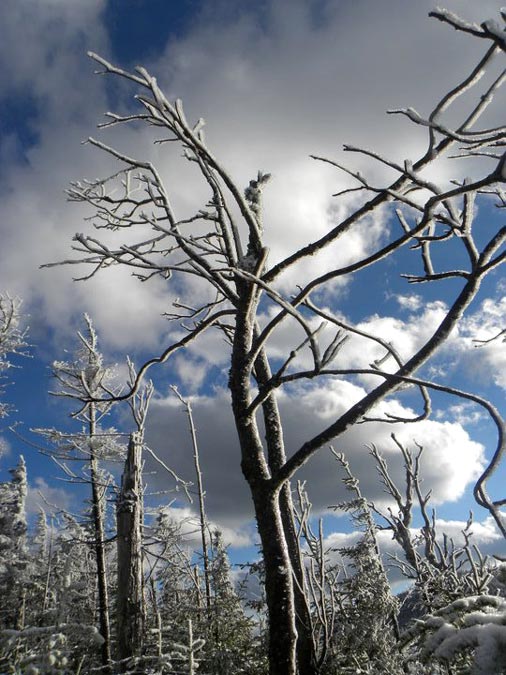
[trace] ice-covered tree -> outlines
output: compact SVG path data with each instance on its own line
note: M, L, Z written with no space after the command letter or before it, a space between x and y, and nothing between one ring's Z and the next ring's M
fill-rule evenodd
M48 529L43 514L32 534L27 530L24 509L24 496L26 492L26 473L23 461L13 472L13 482L0 484L2 503L0 523L2 550L0 554L1 579L0 640L0 672L47 673L67 673L98 665L100 650L103 640L94 625L96 613L96 568L90 555L90 532L70 516L64 515Z
M417 646L416 656L414 660L418 673L424 667L419 664L426 664L428 673L450 673L454 675L489 675L493 673L500 674L506 672L506 602L504 598L493 595L479 595L459 599L431 614L424 616L413 624L401 638L407 654L409 647Z
M423 456L423 447L416 443L416 451L404 447L392 433L392 439L400 453L405 472L403 485L397 485L393 479L386 460L374 445L371 450L381 482L391 502L388 508L379 508L373 505L374 512L379 517L381 529L390 531L402 552L402 557L397 557L396 564L406 578L414 581L409 602L418 604L420 613L430 612L440 609L457 599L486 593L491 579L490 564L472 543L472 513L461 533L462 543L457 543L437 526L436 509L430 509L431 488L424 490L421 475L421 467ZM421 527L414 527L415 516L421 520Z
M11 356L23 353L24 348L27 347L26 338L27 331L21 326L21 301L16 298L11 298L8 294L0 293L0 394L4 394L3 393L7 377L6 373L12 366ZM0 418L4 417L8 414L10 407L7 403L0 401Z
M313 675L318 671L299 544L294 520L290 480L315 453L356 424L376 420L412 423L430 417L430 391L458 396L485 409L497 427L498 443L491 462L475 486L477 503L489 510L504 535L506 527L500 508L503 496L490 497L487 485L504 452L505 424L499 412L480 396L453 388L448 382L425 380L423 368L433 359L477 296L484 278L504 264L506 233L500 224L490 220L486 231L476 221L475 199L491 199L504 207L505 160L502 149L506 128L479 126L480 117L490 106L505 77L482 78L495 58L504 54L504 27L490 20L479 26L467 23L442 9L430 14L484 44L484 53L477 64L424 115L410 108L392 111L427 133L425 150L400 162L367 149L345 146L345 150L378 163L396 174L392 182L379 183L339 161L322 159L328 165L351 176L358 201L347 202L348 188L335 196L343 201L326 233L270 264L261 195L270 187L270 175L260 170L244 191L213 153L204 136L202 119L190 123L179 100L172 102L162 92L155 77L141 67L130 73L93 54L104 72L126 80L137 87L136 108L123 115L109 113L105 127L135 123L152 127L168 153L178 145L207 190L207 200L192 213L177 214L161 171L148 159L134 157L97 139L88 140L93 146L119 161L119 169L107 178L72 183L69 198L92 207L98 232L109 229L108 236L77 234L74 241L79 260L90 266L90 277L113 265L124 266L146 282L154 278L176 284L178 295L186 279L195 281L188 302L178 301L171 317L184 327L160 355L148 361L139 371L135 386L123 396L133 395L150 365L166 362L209 330L218 330L229 344L229 387L243 474L251 492L265 566L265 584L269 618L270 675ZM337 283L398 255L408 245L420 256L416 268L406 277L434 298L442 280L452 279L453 297L445 296L448 306L437 327L405 358L382 335L368 333L351 321L345 321L330 301ZM313 378L354 380L358 376L366 376L363 395L296 447L285 449L284 421L278 406L277 392ZM346 249L348 239L366 227L369 218L380 213L392 221L386 238L341 263L337 251ZM455 180L429 179L425 170L457 152L457 167L470 156L480 155L484 169L478 178L468 179L466 168L456 168ZM420 406L414 416L384 417L377 405L409 384L419 393ZM342 359L344 339L374 346L377 356L371 365L365 349L362 363ZM292 341L283 356L274 358L269 350L281 327L292 326ZM325 251L335 252L336 267L323 269L318 256ZM316 263L301 276L296 270L313 256ZM89 390L89 403L102 397ZM288 270L297 278L292 285L286 277Z
M97 570L98 603L100 631L104 639L102 646L103 666L111 662L110 613L107 574L106 496L111 487L111 480L100 464L105 460L119 459L125 451L119 440L119 436L115 429L105 427L104 422L111 410L112 402L98 403L89 399L115 396L118 392L114 385L114 370L104 364L103 357L99 349L97 333L89 316L84 315L85 331L78 333L79 347L71 360L67 361L60 360L53 363L53 375L57 383L57 389L51 393L55 396L71 401L74 407L69 415L83 426L78 432L55 429L36 429L52 444L51 454L70 479L79 482L89 482L91 489L91 530ZM84 465L84 473L78 474L68 466L73 460Z
M142 437L140 432L133 432L130 438L120 489L116 502L117 540L117 593L116 604L118 653L120 661L140 654L144 641L144 633L145 615L142 540L144 515L143 502L142 461Z
M0 626L4 628L22 628L25 623L26 597L26 583L25 570L28 563L27 538L27 525L25 507L27 492L27 477L25 459L21 455L17 467L10 470L12 476L11 480L0 484L0 586L2 601L0 608Z
M336 628L336 633L333 637L333 658L329 666L331 672L348 673L369 673L389 675L400 675L404 672L400 652L397 645L398 635L397 615L399 606L392 593L380 553L377 536L377 529L370 506L362 494L358 481L352 474L348 463L343 454L335 454L344 474L343 481L351 497L335 507L348 513L354 526L360 534L358 541L352 546L339 548L339 552L344 558L349 569L349 575L340 582L337 591L339 595Z
M256 628L252 619L246 616L244 607L234 585L227 550L221 533L217 530L212 533L211 541L210 576L211 602L204 616L204 623L201 633L206 639L205 651L206 657L206 668L210 675L219 675L224 672L245 673L257 673L262 663L261 655L257 653L258 644L253 636Z

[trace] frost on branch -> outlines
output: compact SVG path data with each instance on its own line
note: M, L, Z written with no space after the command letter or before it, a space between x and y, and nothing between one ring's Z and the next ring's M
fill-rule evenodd
M501 597L481 595L459 599L432 615L426 616L407 631L403 637L405 644L414 642L422 647L421 656L426 661L435 660L446 664L467 663L469 668L464 671L472 675L490 675L494 673L502 673L506 667L506 601Z
M23 354L23 349L27 346L26 339L26 331L20 327L20 322L21 318L20 313L21 301L6 294L0 292L0 393L2 393L4 388L4 383L1 381L5 379L3 373L13 366L8 357L17 354ZM6 416L9 411L9 406L0 401L0 418Z
M0 502L1 506L0 515L0 582L5 582L5 578L10 578L14 583L19 567L23 565L23 559L25 552L25 544L27 525L26 521L25 506L27 491L27 482L25 459L20 455L18 466L10 471L12 477L11 481L0 483Z
M260 173L244 192L206 143L200 123L188 123L181 101L168 101L153 76L141 67L131 74L92 54L104 72L134 84L136 106L128 116L109 114L105 127L135 123L155 129L160 143L193 164L207 198L192 210L179 213L177 192L150 160L135 157L94 138L88 142L121 165L113 175L91 181L74 182L68 194L71 200L89 206L94 233L75 236L75 258L65 263L88 266L87 279L112 266L120 266L144 282L155 278L171 290L190 287L185 281L197 281L198 298L177 298L169 317L184 329L159 355L144 362L124 399L137 393L142 377L152 365L166 363L209 330L218 331L230 348L228 384L243 474L250 490L262 546L269 625L268 651L271 673L313 675L319 647L314 638L299 538L294 528L290 482L305 463L355 425L371 423L414 423L431 417L431 390L468 400L486 410L498 433L490 464L475 486L476 501L490 512L505 537L506 524L500 511L504 498L489 495L486 484L506 456L506 423L499 411L480 396L453 388L448 379L426 380L438 354L480 292L484 278L505 263L506 232L498 220L484 230L476 219L476 199L501 198L505 177L499 148L504 147L506 128L477 125L506 78L493 73L482 89L482 77L502 47L493 25L473 26L446 12L436 11L434 17L486 44L487 50L474 67L422 116L409 107L396 111L426 136L426 148L399 161L367 149L345 145L345 152L358 154L396 173L390 182L372 180L373 170L361 172L335 160L322 160L353 178L358 200L343 211L336 209L323 234L309 221L307 230L316 237L274 264L270 263L261 218L261 190L268 176ZM446 302L442 318L405 357L385 335L378 335L328 309L322 298L332 298L336 285L382 262L400 264L408 247L413 251L412 264L400 277ZM277 393L318 378L352 384L366 375L362 398L326 420L300 445L285 450L285 439L290 437L289 421L278 407ZM362 582L354 597L350 591L350 612L356 611L358 598L378 600L377 577L383 577L384 601L379 602L377 625L396 632L394 617L390 618L388 587L372 537L366 537L360 555ZM351 246L346 262L330 253L353 242L370 218L389 212L392 220L384 238L365 250ZM378 412L388 396L401 396L405 386L414 388L413 415L395 418ZM280 331L296 322L297 328L279 359L271 357ZM478 177L467 181L465 160L476 155L486 159ZM278 280L316 256L288 290ZM340 350L345 337L357 344L357 363ZM447 180L438 168L455 156L453 180ZM363 611L358 613L365 638L372 636ZM452 280L451 291L438 291L443 280ZM386 631L379 630L373 636L381 646ZM327 323L334 336L328 344L328 331L320 330ZM361 350L359 342L375 350L371 364L370 349ZM308 363L296 363L299 352ZM365 514L365 503L355 503ZM329 642L335 638L329 626Z

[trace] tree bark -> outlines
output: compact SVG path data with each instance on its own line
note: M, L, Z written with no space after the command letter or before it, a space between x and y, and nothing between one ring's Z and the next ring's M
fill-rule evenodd
M118 655L120 659L126 659L140 653L143 642L144 614L142 562L142 552L141 545L143 510L141 470L142 436L138 431L131 434L123 476L121 490L116 506L117 526L118 582L117 609Z
M290 482L285 482L279 494L279 508L294 581L293 585L297 639L296 651L298 675L316 675L319 671L312 629L312 621L307 599L306 580L301 556L300 545L294 522L294 510ZM286 460L282 421L275 395L271 394L262 405L269 469L273 475L282 467ZM262 349L255 363L255 376L259 386L265 385L271 379L272 374L267 355Z
M279 489L272 487L271 474L264 452L255 415L248 410L251 399L251 368L248 363L248 354L251 347L253 327L249 319L249 313L254 302L242 286L244 306L237 316L229 381L235 423L241 448L241 468L250 488L260 537L265 568L265 581L269 626L269 675L296 675L296 648L297 640L292 571L279 504Z
M312 622L307 593L305 576L299 543L294 523L293 506L290 483L285 483L279 496L280 504L280 511L294 579L294 600L296 616L297 642L296 652L297 656L298 675L317 675L320 670L317 663L316 648L313 638L312 629Z
M279 506L279 495L249 483L253 497L265 568L265 584L269 621L269 675L294 675L298 674L297 663L297 640L296 619L292 570Z
M91 404L90 409L89 431L90 435L90 475L92 490L92 514L94 533L94 545L97 570L98 596L98 602L100 633L104 640L101 647L101 655L102 665L108 670L104 672L110 672L109 668L111 661L111 649L108 590L107 583L107 576L105 542L104 509L104 493L100 488L98 459L93 445L93 441L96 430L96 413L94 404Z
M98 597L100 632L104 640L101 647L102 663L106 667L111 662L110 636L109 609L105 548L105 535L103 519L103 507L102 500L97 483L97 460L94 456L90 462L92 486L92 507L95 539L94 544L97 569Z

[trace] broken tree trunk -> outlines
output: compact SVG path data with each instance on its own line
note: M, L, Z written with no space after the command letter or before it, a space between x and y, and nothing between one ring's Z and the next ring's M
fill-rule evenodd
M142 444L142 433L134 432L130 437L128 452L123 475L121 489L116 505L117 527L118 580L117 611L118 655L120 660L127 659L140 653L143 641L144 614L142 561L142 538L143 500L141 470Z

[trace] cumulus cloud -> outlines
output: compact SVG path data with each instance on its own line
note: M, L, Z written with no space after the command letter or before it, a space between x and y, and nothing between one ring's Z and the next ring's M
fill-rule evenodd
M78 106L86 101L81 90L72 85L73 77L82 75L85 51L90 35L97 46L103 48L107 46L107 38L100 19L106 0L74 0L67 2L60 0L41 0L35 4L28 0L4 0L1 10L2 23L5 32L0 49L0 55L4 63L9 63L9 68L3 69L0 79L1 93L20 94L37 97L37 104L44 104L48 106L47 112L51 114L68 114L70 102L74 105L73 112L77 112Z
M272 261L326 230L343 213L330 196L344 181L335 170L307 158L310 153L334 156L342 142L362 143L404 158L421 147L422 139L405 124L382 113L387 108L411 104L423 110L454 81L455 73L463 72L482 47L463 37L427 18L430 2L408 3L390 0L385 4L294 2L278 0L262 4L262 10L231 13L221 3L205 2L200 20L196 19L185 36L171 39L164 53L148 63L172 95L183 97L190 117L207 117L209 144L243 186L261 168L273 172L274 179L266 192L267 236ZM0 211L2 226L1 285L25 297L34 323L41 322L62 333L76 312L90 311L114 348L141 347L152 349L163 324L158 316L169 309L174 296L163 285L139 284L121 274L99 275L91 284L69 284L74 267L39 272L39 264L70 257L69 243L74 232L82 230L84 211L65 203L62 192L72 178L103 176L111 165L101 154L79 146L109 105L105 79L91 76L92 67L84 56L86 48L108 54L108 38L103 22L104 0L66 3L49 0L37 3L9 0L1 6L4 37L0 50L12 67L4 71L0 83L6 96L21 92L33 102L33 129L37 140L25 153L25 162L11 162L0 187L3 196ZM147 149L153 136L136 130L113 133L113 140L136 154L155 158L174 191L176 207L183 215L207 196L191 177L191 170L174 164L165 147ZM340 249L326 251L318 262L320 270L365 253L386 233L386 222L381 217L366 221ZM449 0L449 6L473 20L497 14L497 2L472 3ZM280 281L290 287L313 274L311 260Z
M385 499L367 447L373 443L383 452L391 468L392 477L403 485L402 458L390 436L394 430L400 442L413 449L415 442L424 446L422 469L424 484L432 488L434 504L457 500L470 482L477 478L483 467L483 446L473 440L458 422L428 420L415 425L371 423L356 426L345 433L335 444L335 449L345 453L368 498L381 502ZM240 469L240 451L233 424L228 393L222 391L213 396L196 396L191 399L200 450L200 460L205 484L207 509L211 518L227 527L237 528L252 519L253 513L250 495ZM328 425L364 394L362 387L340 380L323 384L303 386L278 397L285 426L286 454L291 455L305 441ZM183 479L193 481L194 471L190 437L184 412L174 397L153 401L147 429L147 442ZM316 512L324 512L328 506L343 500L345 493L338 466L328 448L323 448L303 468L296 477L307 482L309 494ZM381 411L408 415L413 413L397 401L382 404ZM157 490L164 484L163 474L147 478ZM153 468L148 457L146 467L148 472Z
M438 409L435 413L437 419L442 419L449 418L458 423L464 426L471 425L475 425L486 419L486 414L482 409L478 409L474 404L468 401L463 402L448 406L445 410Z
M464 529L470 538L471 545L477 547L483 556L504 555L506 551L506 543L490 516L481 521L474 521L467 530L467 521L436 519L436 530L440 542L445 534L456 548L465 544ZM388 571L388 575L394 592L399 592L405 590L407 580L402 574L398 566L392 564L392 560L397 558L404 562L403 550L393 539L389 531L384 530L378 532L377 536L384 563ZM345 565L348 561L340 554L339 549L353 547L360 538L361 533L356 531L348 532L333 531L325 537L325 547L336 560ZM411 529L412 538L416 539L420 531L415 527Z
M506 327L504 318L506 314L506 296L500 295L499 297L486 299L482 302L480 307L465 320L461 329L461 338L460 346L461 357L460 364L465 357L468 374L475 380L492 382L502 388L506 388L506 346L502 334ZM466 358L470 352L473 358L469 362Z
M416 294L402 295L398 294L395 298L400 308L411 312L415 312L419 310L423 305L423 299L420 295Z
M36 477L28 486L26 502L26 510L28 515L38 514L42 509L47 513L57 513L60 511L67 511L71 506L73 498L70 492L62 488L54 487L50 486L44 478L40 477Z
M179 507L171 506L166 506L161 509L160 513L163 519L169 521L174 526L184 539L188 546L197 549L202 545L201 539L199 515L194 508L186 506ZM220 531L226 546L230 546L236 548L241 548L251 546L253 542L252 533L250 527L234 528L228 527L208 519L207 524L208 529L211 533L216 530Z

